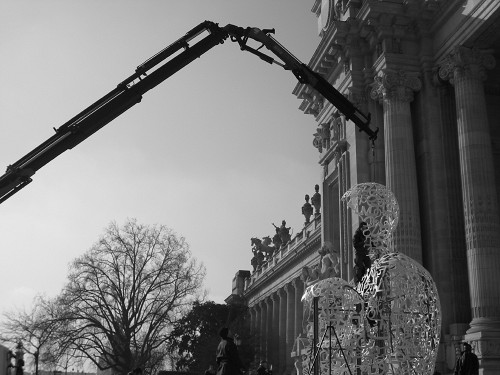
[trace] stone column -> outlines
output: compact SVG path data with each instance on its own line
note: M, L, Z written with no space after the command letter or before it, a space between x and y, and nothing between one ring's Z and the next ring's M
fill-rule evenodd
M266 307L266 323L267 327L265 335L266 335L266 350L264 358L269 361L269 359L273 350L273 337L275 329L273 325L273 300L269 297L265 299Z
M291 358L291 354L295 338L295 289L292 284L288 284L284 287L287 297L286 322L286 333L285 366L285 370L288 375L291 372L293 365Z
M371 97L380 101L383 106L386 179L387 187L391 189L399 203L400 211L399 223L394 236L394 243L395 249L422 263L420 222L416 167L412 124L410 106L415 91L419 91L421 87L421 82L416 73L408 73L401 71L384 70L381 76L376 76L371 93Z
M260 326L261 320L261 308L260 306L258 303L254 304L255 314L255 318L253 328L255 334L256 339L255 343L256 347L256 356L261 350L261 330Z
M256 308L257 307L253 306L249 308L250 318L250 333L253 335L257 334L256 333L255 325L256 317Z
M279 375L284 374L286 366L286 334L287 300L287 296L283 288L278 290L279 304L279 324L278 347L279 359L278 364L279 368L273 369L274 374Z
M266 330L267 326L266 322L267 316L267 306L265 302L266 301L261 301L259 304L261 308L260 319L260 356L264 359L267 351L267 342L266 340L267 334Z
M272 324L273 328L272 339L272 349L268 358L267 358L269 366L273 365L274 368L278 368L279 364L279 298L276 292L271 295L272 305Z
M500 287L500 220L498 210L498 199L495 183L495 174L483 82L486 78L485 70L493 68L496 64L493 56L478 50L458 46L447 57L439 72L441 78L449 79L455 89L460 158L467 252L467 257L471 302L472 319L466 338L476 342L484 374L497 373L500 369Z
M292 284L295 289L295 307L294 305L295 313L295 334L294 332L295 339L303 333L303 304L301 300L302 296L304 292L304 286L303 281L299 278L295 278Z

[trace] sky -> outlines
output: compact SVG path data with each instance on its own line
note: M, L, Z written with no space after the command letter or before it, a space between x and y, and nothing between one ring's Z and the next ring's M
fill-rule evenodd
M0 253L2 257L0 277L0 313L27 308L36 294L56 297L65 283L70 262L84 253L96 242L111 222L123 225L127 219L135 218L141 224L167 226L186 239L195 258L206 267L205 287L210 300L221 303L230 295L232 279L238 270L251 270L251 238L275 234L273 224L279 225L284 219L296 234L305 222L301 212L305 194L312 195L321 178L317 150L311 145L317 125L313 117L299 110L300 100L291 93L297 82L293 75L276 65L269 65L229 41L217 46L145 95L141 102L76 147L62 154L35 174L32 183L0 205ZM0 5L0 168L6 168L54 134L54 130L101 97L134 72L137 66L206 19L224 25L229 23L244 27L276 28L275 38L300 60L307 64L319 42L316 17L311 11L314 0L135 0L59 0L3 0Z

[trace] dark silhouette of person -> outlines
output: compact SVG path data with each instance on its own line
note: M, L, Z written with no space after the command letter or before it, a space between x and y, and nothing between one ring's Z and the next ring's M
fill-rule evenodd
M221 339L217 348L216 355L216 359L218 367L217 370L217 375L238 375L242 374L242 364L239 356L237 347L233 339L229 335L229 330L226 326L219 331Z
M257 375L271 375L272 373L268 368L268 366L267 361L263 360L262 359L259 366L257 369Z
M355 262L354 271L354 281L356 284L360 282L367 271L371 266L371 261L368 255L369 249L366 243L365 231L367 231L367 225L365 222L361 222L353 237L353 244L355 255L354 264Z
M463 350L460 356L457 360L454 372L455 375L479 375L479 365L478 358L472 351L471 345L463 341Z

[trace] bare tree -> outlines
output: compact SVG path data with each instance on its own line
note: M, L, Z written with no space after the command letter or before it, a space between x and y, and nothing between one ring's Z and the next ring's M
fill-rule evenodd
M162 358L167 351L166 347L169 331L183 309L188 308L194 299L198 298L205 273L204 267L191 258L188 244L165 226L146 226L138 224L135 220L128 220L122 228L112 223L98 242L85 254L74 261L70 269L69 282L62 294L61 303L65 310L64 315L68 323L64 335L68 343L93 362L102 370L109 368L124 374L136 367L151 369L158 366L158 358Z
M39 359L40 353L44 353L52 344L58 334L58 330L61 323L57 317L56 311L57 305L52 301L42 296L37 296L34 300L31 310L15 311L4 313L4 320L1 326L2 332L0 335L0 340L4 342L8 342L13 345L21 343L26 354L32 355L35 369L35 374L38 374Z

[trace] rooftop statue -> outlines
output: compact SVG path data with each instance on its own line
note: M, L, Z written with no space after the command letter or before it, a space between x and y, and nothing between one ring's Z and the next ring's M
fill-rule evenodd
M284 246L290 242L291 238L290 231L291 227L286 227L286 221L282 219L282 223L280 227L277 227L273 222L272 224L275 228L279 234L281 241L281 246Z
M280 235L280 228L275 226L275 234L272 239L272 241L276 250L280 249L282 244L281 236Z
M305 225L309 224L310 222L310 217L312 216L313 212L313 208L311 204L309 202L310 197L306 193L305 198L306 203L303 205L301 210L303 215L304 215L306 220L304 224Z
M321 206L321 195L319 192L319 186L317 183L315 186L315 194L312 196L311 201L311 202L315 209L315 215L319 215Z
M251 238L252 251L254 254L260 252L266 257L266 259L272 256L274 252L274 247L268 245L272 242L269 236L265 236L262 240L258 238L254 237Z

